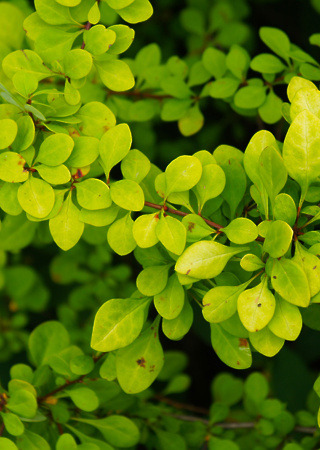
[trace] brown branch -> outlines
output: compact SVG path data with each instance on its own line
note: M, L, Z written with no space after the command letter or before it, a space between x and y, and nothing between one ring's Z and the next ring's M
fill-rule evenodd
M93 25L89 22L87 22L85 26L84 25L85 30L89 30L92 26ZM84 49L85 47L85 43L83 40L81 47L81 49Z
M121 92L117 92L112 90L108 90L108 94L106 95L110 96L114 95L118 96L135 97L139 99L153 99L157 100L170 99L175 98L171 95L167 94L153 94L149 92L142 92L138 90Z
M184 217L185 217L191 214L189 213L188 213L173 209L163 205L159 205L149 202L145 201L145 206L146 206L159 210L163 210L167 213L168 213ZM222 229L224 227L208 219L206 219L199 215L208 225L218 230Z
M195 412L200 414L209 415L209 410L208 410L204 408L179 402L163 396L159 394L158 394L154 396L154 399L159 401L160 402L165 403L169 405L174 407L174 408L188 411Z
M42 403L46 401L48 398L53 396L67 388L68 386L73 385L78 383L82 383L83 379L87 376L86 375L82 375L76 379L72 381L66 381L66 383L62 385L41 397L38 397L37 401L39 402L37 403ZM102 353L98 356L92 356L94 363L96 363L107 353Z

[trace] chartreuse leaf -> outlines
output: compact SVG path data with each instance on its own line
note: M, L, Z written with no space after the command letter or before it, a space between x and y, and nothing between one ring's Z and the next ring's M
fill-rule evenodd
M65 162L69 157L71 153L74 146L74 142L72 138L68 135L60 133L56 133L46 138L43 142L40 147L39 153L36 160L37 161L49 166L57 166Z
M239 90L234 97L234 102L237 107L245 109L250 109L257 108L263 104L266 99L266 87L264 86L249 85L241 88Z
M128 180L124 179L111 184L110 189L111 198L113 202L122 208L131 211L139 211L143 209L144 205L144 194L142 189L136 181Z
M42 60L38 54L31 50L26 49L22 51L20 50L11 53L4 58L2 66L5 73L11 80L17 72L23 71L32 75L39 81L51 75L52 73L49 68L44 65ZM53 2L55 0L48 0Z
M286 341L283 338L279 337L273 333L270 329L270 322L268 326L256 332L250 332L249 335L250 342L255 349L260 353L268 357L272 357L276 355L280 351Z
M68 169L65 165L61 165L53 167L42 164L36 166L36 169L39 174L43 180L44 180L50 184L64 184L70 181L71 177L70 171Z
M132 141L132 136L129 128L127 124L121 124L114 127L105 133L102 138L100 142L99 148L101 159L102 159L103 167L107 177L108 177L111 169L125 157L128 153L130 149Z
M213 278L220 274L229 260L236 254L248 249L244 247L228 247L213 241L202 241L193 244L184 251L177 261L175 269L178 273L201 279Z
M228 68L232 73L236 77L240 79L241 81L246 78L246 74L249 67L250 57L247 51L243 48L238 45L233 45L230 50L226 58L226 64Z
M156 235L159 240L164 246L167 250L175 254L180 255L183 251L185 247L186 241L186 229L182 223L178 220L170 216L166 216L162 214L156 225L155 232L156 230Z
M139 247L143 248L147 248L152 247L158 243L159 239L156 233L156 228L159 220L159 216L157 212L153 214L146 214L142 215L134 222L132 232L133 230L133 235L136 242Z
M166 337L172 340L179 340L183 338L187 334L191 327L193 322L193 310L189 302L190 301L185 300L183 308L179 315L175 318L170 320L164 318L162 321L162 330Z
M18 151L20 152L30 147L33 143L35 136L35 126L33 121L29 115L26 115L19 118L16 122L18 126L18 131L15 139L11 146L14 151Z
M249 272L253 272L259 270L261 270L264 266L265 265L261 259L257 256L253 254L247 254L241 259L240 264L243 269Z
M5 212L10 215L17 216L23 211L18 201L17 196L17 192L19 188L19 183L12 184L14 183L4 183L0 188L0 208Z
M55 201L55 195L52 187L46 182L40 179L31 176L26 182L19 187L18 192L18 200L22 208L28 213L33 216L37 218L43 218L47 216L51 211L54 205Z
M204 121L204 117L201 111L198 103L194 104L196 105L190 107L187 111L185 115L179 119L178 123L178 127L182 135L187 137L192 135L196 133L203 127Z
M19 250L25 247L31 243L33 239L37 226L37 225L29 221L25 216L25 214L20 214L16 216L7 215L2 223L2 227L0 233L0 248L3 250L14 251Z
M133 421L126 417L118 415L111 415L102 419L89 419L77 418L76 420L80 422L89 424L99 430L104 437L106 441L112 445L120 447L129 447L134 446L139 443L140 433L138 428Z
M319 147L320 131L320 120L306 109L298 115L291 124L284 141L283 150L283 156L284 162L289 174L301 187L300 207L302 205L309 187L311 183L315 181L320 174L320 152Z
M17 183L22 182L27 180L29 176L29 172L24 168L26 162L23 157L19 154L14 152L4 152L0 154L0 179L7 182L13 183Z
M311 297L315 296L320 290L320 262L318 257L312 254L308 251L297 241L295 243L295 254L292 260L300 265L303 269L307 277L309 285L310 293Z
M279 97L271 90L268 94L266 100L258 109L259 114L263 121L268 124L273 124L279 121L282 117L282 107L284 103L280 97Z
M57 60L62 60L65 56L71 49L75 40L81 33L81 31L74 33L69 33L65 31L59 29L55 27L50 28L45 26L39 33L36 37L35 42L35 49L37 52L46 63L51 63Z
M297 215L297 209L295 203L293 199L290 195L284 193L278 194L275 199L274 206L274 213L275 219L279 220L284 221L293 227L295 223Z
M69 346L69 336L63 325L59 322L53 321L45 322L38 326L30 335L28 345L34 363L38 366L45 364L47 364L51 356L59 352Z
M199 201L198 209L201 211L205 203L209 200L216 197L222 193L224 189L226 182L226 178L223 169L219 165L215 164L210 164L204 166L202 170L202 174L200 179L196 185L194 189Z
M208 291L204 296L202 301L203 305L202 313L205 320L211 323L218 323L223 321L231 317L237 310L237 301L239 296L245 289L249 283L248 282L238 286L218 286Z
M4 437L0 437L0 445L3 450L18 450L18 448L14 442L13 442L9 439Z
M226 364L230 367L237 369L245 369L251 366L252 362L252 357L250 348L249 343L246 338L238 338L230 334L226 331L218 324L210 323L211 331L211 343L214 350L218 357Z
M290 303L303 307L308 307L310 300L310 292L308 279L302 267L297 262L284 258L274 260L273 263L271 281L273 287L278 294Z
M217 80L211 83L209 92L211 97L221 99L228 98L234 95L234 94L237 90L240 84L240 82L238 79L229 77L225 77Z
M50 219L49 224L50 232L55 242L61 249L66 251L70 249L75 246L80 239L84 230L84 223L80 221L80 210L73 204L72 199L72 192L70 192L68 196L64 202L60 211L54 218Z
M89 210L97 210L106 208L110 207L112 203L109 188L103 181L93 178L87 179L79 183L77 183L76 187L77 199L80 206Z
M74 143L74 147L70 156L64 163L69 167L83 168L84 167L90 165L98 158L99 154L99 140L94 137L84 136L80 136L75 139Z
M261 27L259 31L259 35L262 41L275 53L282 57L286 60L288 60L288 54L290 50L290 41L286 33L279 29L270 27Z
M202 166L198 158L191 156L180 156L171 162L167 167L165 172L166 188L166 193L167 197L171 192L180 192L184 191L189 190L196 185L199 181L201 177L202 173Z
M295 119L300 112L306 110L318 117L320 112L320 93L318 89L314 86L314 88L302 88L297 91L292 100L292 103L290 109L290 117L292 121Z
M158 294L154 296L154 304L158 312L162 317L166 319L171 320L177 317L181 312L183 308L184 304L184 300L185 296L184 291L178 279L176 274L172 274L169 279L167 285L163 291Z
M117 9L116 12L121 16L124 21L131 23L138 23L147 20L153 13L153 9L151 3L147 0L135 0L134 2L126 7L121 9Z
M64 97L66 102L70 105L78 105L81 99L81 95L78 89L77 89L66 79L65 83L64 92Z
M151 164L149 160L143 153L138 150L131 150L124 158L121 163L121 170L124 178L129 179L138 183L140 183L146 176L151 168Z
M65 70L66 75L72 79L80 79L88 75L92 67L92 58L91 54L87 51L83 49L74 49L69 51L63 59L63 63Z
M1 416L6 430L10 435L17 436L21 435L24 431L24 426L20 419L16 414L10 413L3 413L2 411Z
M301 77L295 76L290 80L287 90L287 93L289 101L291 102L298 91L303 88L314 89L316 89L316 85L309 80L306 79Z
M228 226L221 229L222 232L225 233L230 241L237 244L243 244L254 241L258 236L258 229L256 225L249 219L245 218L238 218L231 221Z
M238 299L238 311L241 322L249 332L255 332L260 330L268 324L272 318L275 310L275 298L271 291L268 288L268 279L266 275L260 284L241 293Z
M12 144L16 137L18 131L18 127L16 122L14 120L10 119L1 119L0 122L0 150L4 149L8 147Z
M70 370L71 370L73 374L80 375L84 375L89 373L93 370L94 366L93 358L87 355L80 354L78 355L73 357L70 361Z
M135 31L131 28L126 25L121 24L117 24L110 27L107 29L114 31L116 34L116 40L114 44L109 48L109 53L117 55L122 53L128 49L132 43L133 39L134 39Z
M283 71L286 67L280 59L274 55L266 53L262 53L254 57L251 62L250 66L252 70L266 74L275 74Z
M90 102L81 107L75 118L79 118L82 122L78 127L85 136L92 136L100 139L110 128L114 127L116 123L116 119L114 115L110 109L106 106L100 102ZM114 135L110 140L110 145L113 140Z
M124 61L113 59L108 59L103 61L99 61L95 60L95 65L100 76L101 80L106 87L113 91L120 92L128 90L132 88L135 84L135 80L131 71L128 65Z
M273 334L283 339L292 341L297 339L301 331L302 327L302 317L300 311L298 307L286 301L278 295L276 295L276 307L274 315L271 321L269 322L268 327Z
M226 183L223 191L220 196L226 201L229 206L230 210L230 217L234 218L237 208L244 195L246 190L247 178L244 170L242 166L241 162L234 158L230 157L227 161L219 162L225 174L226 179Z
M285 222L281 220L276 220L268 226L266 235L265 240L263 246L263 250L269 253L270 256L274 258L279 258L285 254L288 250L291 244L293 235L293 231L291 227Z
M141 271L136 280L137 287L142 294L148 296L152 296L158 294L164 290L167 284L168 278L168 272L171 265L155 265L148 267Z
M153 382L163 367L164 357L162 348L160 343L158 330L159 326L160 317L159 315L152 325L148 328L134 341L128 346L118 351L116 355L116 364L117 378L122 389L127 393L138 393L148 388Z
M187 231L187 242L197 242L203 238L206 237L215 232L216 231L206 223L203 218L196 214L189 214L183 218L182 223L185 227Z
M52 25L60 25L65 24L72 23L72 19L68 7L62 4L60 4L54 0L35 0L35 6L36 10L42 20Z
M278 151L272 146L269 146L264 149L260 155L259 162L260 168L259 175L270 199L272 205L274 205L275 197L281 190L285 186L287 179L287 172L282 158Z
M115 355L115 352L111 353L110 353L102 364L100 368L99 373L100 377L107 380L108 381L112 381L116 379Z
M118 348L125 347L134 341L139 335L145 321L148 308L151 300L147 298L140 299L136 298L130 298L126 299L113 299L106 302L101 306L96 315L93 328L91 343L91 347L98 351L109 352Z
M125 255L130 253L134 250L137 245L133 235L133 221L131 217L131 213L130 212L124 216L120 219L116 220L110 227L108 231L107 236L108 242L110 246L117 254L121 255Z
M103 54L108 51L111 46L115 43L117 35L111 28L106 29L103 25L99 24L92 27L84 32L85 49L93 55L99 55Z
M74 404L79 408L84 411L91 412L98 408L99 404L99 399L94 391L86 387L76 387L78 388L73 388L65 392L65 394L62 394L61 397L66 396L70 396Z

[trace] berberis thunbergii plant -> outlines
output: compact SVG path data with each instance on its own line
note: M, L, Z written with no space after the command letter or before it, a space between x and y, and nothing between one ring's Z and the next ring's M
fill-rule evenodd
M211 9L208 28L200 10L192 0L181 16L182 25L197 36L185 61L174 55L163 65L159 47L153 43L142 48L134 59L120 59L135 37L134 24L150 19L153 10L149 0L35 0L35 13L24 2L0 2L0 60L0 212L3 226L0 232L0 262L4 304L0 328L1 361L7 361L13 354L28 349L28 356L12 362L9 379L0 388L0 450L107 450L120 448L233 450L275 448L290 450L317 448L320 433L314 428L319 399L310 396L308 410L293 415L280 400L270 398L267 378L255 371L244 381L230 374L220 373L212 383L213 402L208 412L172 400L166 396L188 390L191 377L184 373L188 358L178 350L162 351L168 340L179 341L191 330L196 310L201 311L201 327L210 329L212 349L225 365L235 369L249 369L253 363L252 352L273 358L287 342L297 340L304 322L314 328L312 316L320 300L320 92L312 81L319 81L319 63L292 43L282 30L265 26L260 31L261 40L276 54L261 54L252 59L241 44L245 39L246 2L216 2ZM132 136L128 122L146 122L159 115L165 121L176 121L184 137L197 133L205 122L199 106L213 103L213 99L224 99L237 113L274 124L283 116L288 123L283 140L263 128L252 136L244 152L227 144L178 156L162 171L147 155L147 149L132 149ZM49 300L48 275L29 266L23 252L31 246L36 253L53 255L49 270L54 283L71 286L62 302L58 301L57 314L46 314ZM113 258L132 254L142 268L133 286L130 267ZM273 90L279 85L287 85L288 102L284 102ZM192 47L204 35L205 46L195 53ZM205 415L201 418L180 413L183 409ZM313 35L310 42L319 46L320 35ZM320 377L313 387L320 397ZM250 69L262 75L252 79ZM29 334L33 322L38 326Z

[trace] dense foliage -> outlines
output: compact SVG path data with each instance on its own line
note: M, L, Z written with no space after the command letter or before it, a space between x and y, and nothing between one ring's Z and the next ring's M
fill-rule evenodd
M320 402L320 378L315 371L320 327L320 93L315 83L320 80L320 64L275 26L261 26L259 32L263 51L250 55L257 37L247 21L251 7L245 0L229 1L190 0L182 5L169 35L151 44L149 36L164 34L162 22L151 25L153 10L149 0L35 0L34 5L21 0L0 3L0 254L1 322L0 448L4 450L106 450L124 448L169 449L316 449L320 445L317 418ZM193 399L190 373L197 375L206 404ZM176 14L170 0L154 8L164 14ZM311 34L310 43L320 47L320 34ZM320 11L320 2L312 1L313 11Z

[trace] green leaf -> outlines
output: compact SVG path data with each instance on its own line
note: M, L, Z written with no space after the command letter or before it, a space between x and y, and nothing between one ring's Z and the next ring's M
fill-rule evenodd
M27 418L32 418L36 413L38 404L36 399L34 395L28 391L24 389L20 389L12 393L9 398L6 406L11 412L15 413L20 416Z
M111 248L118 254L123 256L130 253L134 250L137 245L133 235L133 221L130 212L123 217L115 221L110 227L108 231L107 236L108 242Z
M18 131L18 127L16 122L14 120L10 119L1 119L0 122L0 150L2 150L8 147L12 144L16 137Z
M310 300L310 291L307 277L304 272L303 268L298 264L292 260L284 258L273 260L272 276L271 277L272 286L279 295L292 304L303 307L308 307Z
M56 446L56 450L77 450L78 446L76 443L76 442L72 435L67 433L63 433L65 434L60 435L57 441Z
M70 362L73 357L78 356L83 354L79 347L75 346L70 346L55 354L50 357L48 363L51 368L57 373L69 378L72 377L72 372L70 368Z
M261 118L265 123L269 124L273 124L278 122L282 117L282 107L283 103L282 99L275 94L271 89L266 98L266 101L259 107L258 111Z
M45 322L38 326L30 335L28 345L32 358L36 365L39 366L47 364L51 356L59 352L69 346L69 336L65 328L61 323L54 321L48 321L50 322Z
M159 443L160 447L158 447L162 450L163 449L172 450L176 449L183 450L187 450L186 442L182 436L178 434L173 432L167 431L157 428L154 429L157 437L157 442Z
M185 81L184 81L182 77L177 75L170 75L172 76L165 77L161 82L161 87L163 91L167 94L179 99L184 99L189 98L192 94L192 92Z
M185 247L186 241L186 230L183 224L178 220L170 216L166 216L163 214L158 221L155 229L157 237L167 250L175 254L180 255L183 251Z
M183 338L187 334L191 327L193 322L193 310L188 300L185 300L183 308L180 314L175 318L169 320L164 318L162 321L162 330L166 337L172 340L179 340Z
M85 355L80 354L78 355L73 357L70 362L70 370L71 370L73 374L80 375L85 375L91 372L94 368L94 362L91 356Z
M202 173L202 166L198 158L191 156L180 156L172 161L167 167L165 172L166 188L166 196L173 192L180 192L185 191L190 189L198 183L201 177Z
M63 63L65 70L66 75L72 79L80 79L88 75L91 70L92 66L92 58L91 54L87 51L82 49L74 49L69 51L63 59Z
M252 345L257 351L265 356L269 357L273 357L280 351L284 344L285 340L277 336L270 331L269 326L273 319L272 319L268 326L259 331L255 332L249 333L249 338Z
M282 57L286 60L288 60L288 54L290 50L290 41L286 33L279 29L270 27L260 27L259 34L261 39L272 51Z
M241 379L235 377L229 373L219 373L214 379L211 388L213 395L214 401L221 403L231 406L238 403L241 399L243 395L243 383Z
M66 392L70 397L75 405L81 410L89 412L93 411L97 409L99 405L99 399L94 391L86 387L79 387L70 389Z
M20 214L17 216L13 216L7 215L2 223L2 227L0 233L0 248L3 250L16 251L21 249L25 247L31 243L33 239L37 226L37 225L29 221L25 216L25 214Z
M245 283L239 286L218 286L214 288L209 290L204 296L202 301L203 305L202 313L205 320L211 323L218 323L223 321L231 317L237 310L237 301L239 296L244 290L247 287L248 283Z
M179 316L183 308L184 304L184 300L185 296L184 291L175 273L169 279L165 289L154 297L154 305L158 312L162 317L166 319L171 320Z
M128 153L130 149L132 141L132 136L129 128L127 124L121 124L114 127L105 133L102 138L100 142L99 149L101 158L103 163L103 167L107 177L108 177L111 169L122 160Z
M49 24L54 25L59 25L71 23L73 22L68 7L61 5L54 0L35 0L35 7L37 12L41 18L43 20Z
M94 178L90 178L76 184L76 188L77 198L79 205L89 210L97 210L106 208L110 207L112 203L109 189L107 185L102 181Z
M252 357L250 348L249 343L246 339L242 338L238 338L231 335L226 331L218 324L210 323L211 333L211 343L214 350L218 357L226 364L230 367L237 369L245 369L250 367L252 363Z
M281 220L277 220L272 222L268 228L268 229L263 246L263 250L269 253L270 256L274 258L279 258L286 254L291 244L293 235L293 231L291 227L285 222Z
M41 145L36 161L37 161L49 166L57 166L64 163L70 156L74 146L74 142L72 138L68 135L59 133L48 136Z
M51 211L54 205L55 201L55 195L52 187L46 182L40 179L31 176L24 184L19 187L18 194L18 200L22 208L28 213L33 216L37 218L43 218L47 216Z
M238 444L228 439L222 439L212 436L210 440L209 441L208 449L211 450L239 450L239 448Z
M133 3L126 7L121 9L117 9L116 11L120 16L124 20L130 23L138 23L146 20L150 18L153 13L153 9L151 3L147 0L135 0Z
M215 164L209 164L204 166L202 171L202 175L200 179L196 185L194 189L199 201L199 211L201 211L204 205L207 201L220 195L223 191L225 187L226 181L226 177L223 170L219 165Z
M139 184L134 181L130 180L121 180L111 184L110 189L111 198L113 202L122 208L131 211L139 211L143 209L144 205L144 194L142 189Z
M247 109L251 109L260 107L266 99L266 87L262 86L256 86L252 85L243 87L235 94L234 101L236 106L240 108Z
M158 294L164 290L167 284L168 278L168 271L171 265L153 265L142 270L138 276L136 282L138 290L145 296L152 296Z
M211 97L221 99L228 98L234 95L238 88L241 82L237 79L228 77L225 77L215 81L210 84L210 90L209 92Z
M250 66L252 70L266 74L275 74L281 72L286 69L286 67L279 58L271 54L262 53L251 60Z
M150 170L151 164L149 160L143 153L138 150L131 150L123 159L121 163L121 170L124 178L137 182L139 184L146 176Z
M4 425L6 430L10 435L17 436L21 435L24 431L24 426L20 419L17 415L10 413L6 412L8 413L1 413Z
M118 351L116 357L116 364L117 378L121 387L125 392L132 394L141 392L149 387L153 382L162 369L164 357L162 348L159 340L158 325L160 320L156 319L152 326L147 329L132 343L128 346Z
M106 302L101 306L96 315L94 323L91 344L92 348L99 351L108 352L119 348L128 346L139 336L146 318L147 311L150 304L150 299L146 298L141 299L135 298L130 298L126 299L113 299Z
M17 196L17 192L19 188L19 183L12 184L14 183L4 183L0 188L0 208L5 212L10 215L17 216L23 211L18 201Z
M195 105L189 108L184 116L179 119L178 123L178 127L180 131L183 136L190 136L196 133L203 127L204 121L204 117L200 110L198 102Z
M295 223L297 215L297 209L295 203L293 199L290 195L283 193L280 194L275 197L274 210L275 219L279 220L284 221L293 227Z
M84 230L84 223L80 221L80 210L73 204L72 199L72 192L70 192L68 196L64 202L60 211L55 217L50 219L49 224L50 232L55 242L62 250L66 251L70 249L75 246L80 239Z
M10 439L2 437L0 437L0 445L3 450L19 450L15 443L10 440Z
M301 187L300 207L303 202L310 184L315 181L320 174L320 158L319 154L320 124L320 120L308 111L305 110L298 115L291 124L284 141L283 150L283 156L284 162L289 174Z
M279 296L276 296L276 307L274 315L268 326L272 333L277 336L283 339L292 341L297 339L301 331L302 327L302 319L300 311L298 307L286 301Z
M107 88L114 91L119 92L125 91L130 89L134 86L135 82L133 75L128 65L124 61L113 59L102 61L95 61L95 65L103 83Z
M231 221L227 227L221 229L222 232L225 233L230 241L237 244L243 244L254 241L258 236L258 229L256 225L249 219L245 218L238 218Z
M295 254L292 260L298 263L303 269L307 277L309 285L310 293L311 297L315 296L320 290L320 271L319 258L308 251L296 240L295 247Z
M71 49L76 38L80 35L81 31L74 33L69 33L54 27L50 28L46 26L37 36L35 40L35 49L42 59L47 63L52 63L57 60L62 60L65 56Z
M107 30L103 25L99 24L92 27L84 32L85 49L93 55L99 55L103 54L108 51L111 46L115 43L117 37L116 32L109 28Z
M12 152L2 152L0 155L0 179L7 182L14 183L22 182L27 180L29 176L29 172L24 168L26 162L20 154Z
M213 241L201 241L193 244L185 250L183 254L179 258L176 264L175 269L178 273L185 274L189 276L201 279L206 279L213 278L220 274L229 260L235 255L246 250L248 248L240 247L228 247Z
M104 437L106 441L112 445L120 447L130 447L138 444L140 437L140 433L138 428L133 421L126 417L118 415L111 415L102 419L97 419L93 420L80 418L76 419L80 422L88 424L94 427L99 430Z
M242 81L246 78L246 74L249 67L250 57L247 51L243 48L237 45L233 45L230 50L226 58L226 64L228 68L232 73L236 77Z
M203 52L202 59L203 64L207 71L217 79L222 78L226 71L226 56L222 51L212 47L209 47Z
M31 50L25 50L23 51L20 50L13 52L6 56L3 61L3 69L6 75L11 79L18 72L22 71L35 76L38 81L47 77L51 76L51 71L44 65L42 60L39 55Z
M268 396L269 390L269 386L266 378L262 374L257 372L252 372L248 377L245 382L244 386L245 394L250 400L254 401L254 403L259 404Z
M93 136L99 139L104 135L106 131L115 126L116 122L116 118L110 109L102 103L93 101L88 103L81 107L76 116L78 118L81 120L81 124L79 124L79 128L85 136Z
M108 381L112 381L116 379L115 355L115 353L109 353L109 354L106 359L101 366L99 372L100 377L107 380Z
M81 209L79 219L83 222L96 227L103 227L112 224L115 220L117 216L120 208L116 205L112 205L111 207L106 209L98 210L90 211L92 210Z
M77 429L67 424L66 425L66 426L73 434L79 438L82 443L78 448L79 448L79 450L83 448L85 450L97 450L95 449L104 450L113 450L113 447L112 447L104 441L99 440L101 439L96 439L81 432Z
M265 276L261 283L253 288L246 290L242 293L240 295L238 299L238 312L242 323L249 332L255 332L260 330L266 326L270 321L274 314L276 304L274 296L268 288L268 278Z

